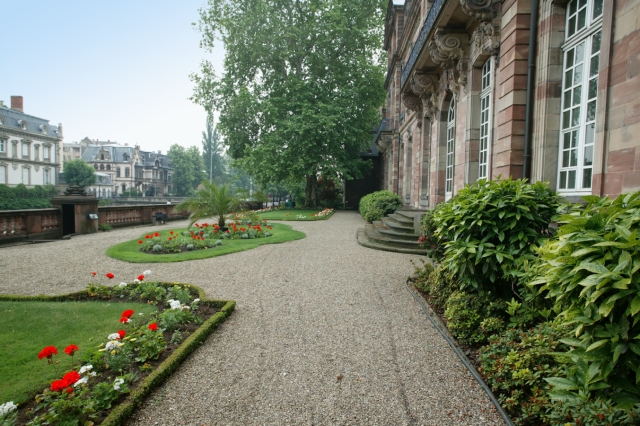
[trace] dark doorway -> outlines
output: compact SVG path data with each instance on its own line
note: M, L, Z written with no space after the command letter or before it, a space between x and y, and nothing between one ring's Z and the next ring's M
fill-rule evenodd
M62 209L62 230L63 236L76 233L75 226L75 212L74 205L68 204L61 205Z

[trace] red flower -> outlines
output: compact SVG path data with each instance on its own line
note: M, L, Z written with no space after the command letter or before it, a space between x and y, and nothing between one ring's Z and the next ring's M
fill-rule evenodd
M62 379L53 381L50 388L53 392L54 391L58 392L70 387L80 379L80 375L75 371L70 371L64 375ZM68 388L66 393L73 393L72 387L70 392Z
M140 275L136 278L140 281L143 281L145 277L142 273L141 275Z
M124 338L126 336L126 332L124 330L120 330L117 333L120 335L120 339Z
M64 380L71 385L78 381L81 377L79 373L75 371L70 371L63 376L63 380Z
M168 241L171 241L173 239L170 237L169 236Z
M127 323L129 322L129 318L125 317L120 317L122 318L118 321L121 323Z
M155 237L159 237L161 235L157 232L156 232L152 235Z
M64 388L68 386L66 382L64 380L60 379L61 380L56 380L52 382L50 389L55 392L59 392L63 390Z
M170 231L170 234L173 235L174 233L174 231Z
M75 352L79 350L78 346L73 344L68 346L64 349L64 351L65 353L70 356L73 356Z
M152 331L157 331L158 329L158 327L156 322L152 322L154 323L149 324L148 329Z
M198 227L199 226L198 223L195 223L195 226Z
M134 311L130 309L127 310L126 310L122 313L122 317L130 318L134 313Z
M144 241L140 240L139 239L138 244L143 244L143 242Z
M73 393L73 389L72 387L68 387L66 390L67 393L69 394Z
M91 275L95 277L97 274L97 272L93 271L95 272L91 272Z
M105 276L109 279L113 279L115 275L114 274L109 272L108 274L107 272Z
M38 355L38 359L48 358L49 360L54 354L58 354L58 353L57 349L53 346L48 346L44 348L43 348L41 352Z

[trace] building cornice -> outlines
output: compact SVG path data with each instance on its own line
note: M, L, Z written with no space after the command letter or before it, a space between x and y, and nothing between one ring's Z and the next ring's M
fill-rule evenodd
M63 138L59 137L55 137L36 132L31 132L8 127L6 126L0 125L0 137L5 137L12 136L22 138L45 140L55 142L60 142Z

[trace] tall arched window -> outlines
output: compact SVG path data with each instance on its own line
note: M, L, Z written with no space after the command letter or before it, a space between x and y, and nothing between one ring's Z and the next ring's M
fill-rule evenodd
M453 191L454 155L455 137L455 101L452 99L449 106L447 118L446 139L446 157L445 180L445 200L448 200L452 197Z
M482 68L482 81L480 97L480 129L479 152L479 160L478 179L486 179L489 177L488 173L491 124L491 104L492 82L492 59L487 60Z
M573 0L568 4L565 43L564 45L562 115L558 178L558 191L570 193L591 192L595 132L596 102L598 87L598 77L601 37L603 0Z

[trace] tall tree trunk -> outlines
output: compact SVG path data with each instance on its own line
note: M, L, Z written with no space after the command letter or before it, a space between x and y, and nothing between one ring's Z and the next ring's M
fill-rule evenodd
M317 175L313 174L306 177L305 194L305 207L310 208L316 208L318 203L317 200Z

